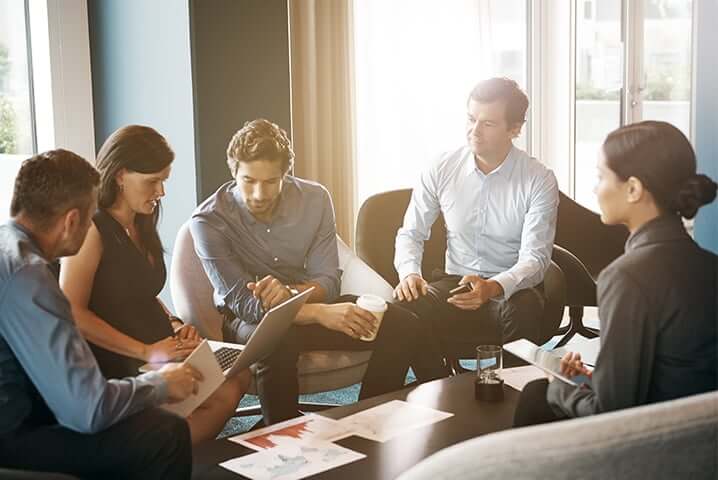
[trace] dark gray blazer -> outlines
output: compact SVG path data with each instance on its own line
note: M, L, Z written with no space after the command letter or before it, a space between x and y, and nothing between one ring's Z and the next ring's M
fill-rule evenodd
M557 380L548 385L548 401L554 411L561 416L578 417L681 397L718 388L718 353L716 348L718 316L718 256L699 247L687 233L679 217L666 214L649 222L637 230L627 241L625 253L606 268L598 278L598 302L601 332L601 349L592 378L592 387L573 387Z

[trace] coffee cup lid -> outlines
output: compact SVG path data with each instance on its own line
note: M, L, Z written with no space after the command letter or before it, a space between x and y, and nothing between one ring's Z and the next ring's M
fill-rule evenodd
M386 301L382 298L376 295L366 294L359 297L356 302L356 305L366 310L376 312L383 312L387 310L387 305Z

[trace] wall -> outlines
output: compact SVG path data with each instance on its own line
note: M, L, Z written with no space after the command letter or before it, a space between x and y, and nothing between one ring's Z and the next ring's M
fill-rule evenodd
M287 0L190 0L193 68L195 99L197 178L197 189L200 201L215 191L218 186L231 178L226 164L226 149L231 137L245 122L258 117L264 117L278 124L291 134L288 19Z
M696 34L695 85L696 96L694 119L695 143L698 162L698 171L711 177L714 181L718 182L718 63L715 50L718 43L718 31L715 27L715 20L718 16L718 0L696 0L697 18ZM710 205L701 208L695 222L695 239L704 247L718 254L718 199Z
M171 176L167 184L159 233L168 252L168 266L176 233L199 202L230 178L225 161L226 147L233 133L246 121L262 116L274 121L291 133L288 23L287 0L152 0L88 0L96 140L97 150L114 130L128 124L137 123L151 126L167 137L176 154ZM168 304L171 300L166 286L161 296Z
M142 124L152 126L167 138L176 155L170 178L166 185L167 196L163 199L164 207L159 230L165 249L171 254L176 233L183 222L187 220L196 205L196 189L195 144L188 2L184 0L89 0L88 5L93 87L96 146L98 150L106 138L119 127L130 124ZM162 294L163 300L170 302L167 285Z

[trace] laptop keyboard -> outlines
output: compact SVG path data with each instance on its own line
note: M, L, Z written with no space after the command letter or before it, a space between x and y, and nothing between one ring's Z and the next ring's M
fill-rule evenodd
M213 352L219 364L222 371L224 371L229 368L233 365L236 359L240 354L241 350L233 348L221 347L221 348Z

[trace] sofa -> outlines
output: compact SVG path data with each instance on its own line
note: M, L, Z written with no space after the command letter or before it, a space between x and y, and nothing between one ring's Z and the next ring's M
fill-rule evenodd
M445 449L427 458L402 475L401 480L472 479L491 480L556 479L639 479L664 480L693 479L718 479L718 390L680 399L582 418L500 432L475 438Z

